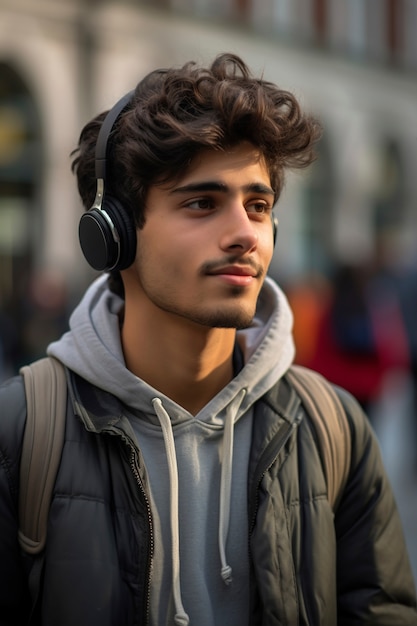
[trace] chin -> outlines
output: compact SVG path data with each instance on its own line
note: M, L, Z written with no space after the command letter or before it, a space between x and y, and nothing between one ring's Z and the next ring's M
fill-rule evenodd
M240 330L249 327L253 320L255 312L248 312L240 309L239 311L230 311L224 310L204 313L202 316L199 316L199 320L196 319L199 323L212 328L233 328Z

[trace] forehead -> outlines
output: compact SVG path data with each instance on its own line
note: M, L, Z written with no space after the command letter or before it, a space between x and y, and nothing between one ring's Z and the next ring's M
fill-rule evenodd
M167 181L154 184L158 189L169 192L178 186L202 180L222 180L233 177L236 181L240 178L251 179L270 185L270 175L266 161L259 149L246 141L229 148L220 150L208 148L200 150L196 156L190 162L189 166Z
M217 173L218 175L231 173L235 174L244 173L270 178L266 162L260 150L249 143L244 142L223 150L205 149L201 150L191 163L189 167L180 178L199 176L202 174Z

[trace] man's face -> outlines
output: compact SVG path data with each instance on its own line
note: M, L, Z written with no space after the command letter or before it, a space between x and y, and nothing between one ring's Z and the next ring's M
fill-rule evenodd
M204 150L179 180L169 185L151 187L147 198L144 227L138 233L137 257L133 266L127 272L134 272L135 281L125 283L136 292L133 297L142 312L146 307L151 314L166 320L179 317L192 323L210 327L243 328L250 324L255 312L258 295L273 253L273 233L271 219L274 197L267 168L258 150L248 143L242 143L226 152Z

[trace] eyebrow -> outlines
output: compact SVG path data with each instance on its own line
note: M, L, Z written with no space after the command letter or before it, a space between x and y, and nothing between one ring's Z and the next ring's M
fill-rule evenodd
M202 182L191 183L183 186L177 187L172 190L172 193L206 192L214 191L217 192L226 193L229 191L229 187L224 183L217 181L200 181ZM262 183L250 183L243 186L242 189L245 193L256 193L264 195L270 195L275 197L275 192L271 187Z

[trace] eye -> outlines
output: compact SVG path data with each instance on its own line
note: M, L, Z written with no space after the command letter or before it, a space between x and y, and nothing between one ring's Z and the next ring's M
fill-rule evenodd
M264 201L258 200L250 203L246 205L246 211L249 213L253 214L262 215L267 213L270 212L272 207L266 202Z
M210 210L214 208L214 203L211 198L203 197L201 198L193 199L193 200L186 202L184 206L189 209L196 210L205 211Z

